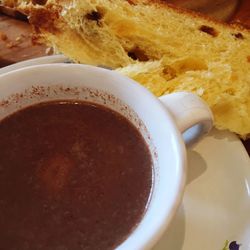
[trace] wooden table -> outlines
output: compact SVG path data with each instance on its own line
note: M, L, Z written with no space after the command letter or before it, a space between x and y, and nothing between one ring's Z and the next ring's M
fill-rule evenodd
M32 33L31 28L27 22L14 19L4 15L0 13L0 67L6 66L17 62L37 57L44 56L48 54L47 48L43 45L34 44L32 40L31 33ZM232 20L232 22L237 22L243 24L250 29L250 0L245 0L240 2L241 3ZM243 142L243 143L250 156L250 140ZM186 0L174 0L175 1L182 2ZM172 2L173 0L168 0Z
M32 33L31 28L27 22L22 21L11 18L0 14L0 67L6 66L17 62L29 59L46 55L46 47L42 45L37 45L33 44L31 34Z

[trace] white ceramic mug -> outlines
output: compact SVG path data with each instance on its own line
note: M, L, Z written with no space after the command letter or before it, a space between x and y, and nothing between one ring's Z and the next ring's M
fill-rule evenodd
M154 161L154 181L152 193L148 208L143 218L137 227L130 235L117 249L122 250L128 250L150 249L159 239L170 223L181 201L184 191L186 171L186 150L182 135L188 128L194 127L185 133L186 140L190 142L198 140L211 129L213 121L211 111L201 99L190 93L182 92L164 96L158 99L143 87L135 82L113 71L91 66L74 64L48 64L28 67L0 75L0 120L17 110L36 103L52 100L73 99L90 101L105 105L123 114L139 129L149 146Z

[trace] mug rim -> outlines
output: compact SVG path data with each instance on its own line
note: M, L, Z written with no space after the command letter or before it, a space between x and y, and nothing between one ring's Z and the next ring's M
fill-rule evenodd
M56 64L51 64L35 65L26 67L19 69L14 70L0 75L0 81L5 78L10 78L14 75L30 74L32 78L32 72L45 70L62 69L62 67L65 69L73 69L79 70L83 69L88 70L94 73L99 72L106 74L111 75L119 79L118 81L122 79L127 84L131 86L138 91L151 100L154 105L154 109L157 108L165 117L169 124L168 129L171 129L171 132L174 136L174 141L177 152L178 150L179 164L179 169L178 190L175 191L175 199L171 207L171 209L168 213L164 215L164 219L158 224L156 229L151 234L151 238L147 239L143 239L144 242L140 242L135 249L148 249L152 247L159 239L169 225L175 213L181 202L184 191L185 182L186 178L186 152L183 140L171 115L166 109L157 97L156 97L145 88L139 84L127 77L123 76L116 72L110 70L88 65L76 64L54 63ZM128 249L127 243L136 230L134 230L121 244L117 246L117 249L122 250ZM119 88L127 88L123 83L123 85L119 83ZM143 216L142 221L148 212L148 209ZM6 84L0 82L0 88L2 84Z

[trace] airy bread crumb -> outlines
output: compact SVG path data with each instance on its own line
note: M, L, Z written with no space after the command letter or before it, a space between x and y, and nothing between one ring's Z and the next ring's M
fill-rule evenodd
M190 91L199 95L208 103L215 116L215 126L219 129L227 129L245 138L250 135L250 32L244 28L222 24L193 13L174 8L159 0L84 0L49 0L42 4L33 4L28 1L19 1L18 8L28 14L30 22L34 25L36 32L45 39L46 43L52 46L76 62L98 65L104 65L116 69L121 73L130 77L142 84L157 96L183 90Z

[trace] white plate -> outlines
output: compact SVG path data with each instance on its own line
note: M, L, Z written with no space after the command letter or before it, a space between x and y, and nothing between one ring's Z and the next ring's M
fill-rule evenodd
M169 230L158 243L153 250L229 250L235 250L233 241L237 241L240 250L250 250L250 159L244 147L239 139L232 133L213 130L209 135L192 149L188 151L188 158L189 162L188 171L187 185L182 204ZM224 248L226 244L228 247Z
M19 69L25 67L35 65L45 64L50 63L55 63L68 62L68 60L65 56L61 55L55 55L51 56L46 56L33 59L23 61L18 63L12 64L12 65L1 68L0 69L0 74L6 73L11 71Z
M182 204L171 226L153 250L237 250L232 242L236 241L240 245L239 250L250 250L250 159L244 147L241 142L233 133L218 131L214 129L211 133L192 149L188 151L188 155L189 165L188 170L187 185ZM29 60L0 69L0 74L27 66L48 63L67 62L67 58L61 55L56 55ZM166 189L166 192L170 191Z

